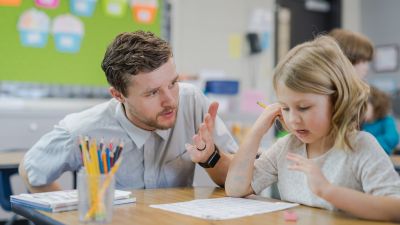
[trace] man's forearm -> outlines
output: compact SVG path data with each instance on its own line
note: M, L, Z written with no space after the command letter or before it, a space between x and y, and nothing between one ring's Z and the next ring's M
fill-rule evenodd
M55 182L52 183L52 184L41 186L34 186L28 185L28 188L31 193L44 192L57 191L61 190L61 188L59 184Z
M59 184L55 182L52 183L48 185L38 186L32 186L29 182L24 166L22 161L19 166L19 174L22 179L30 192L33 193L42 192L57 191L61 190L61 188Z
M226 178L230 163L234 155L220 151L220 155L221 157L220 159L214 168L206 169L207 172L213 181L218 185L222 187L224 186Z

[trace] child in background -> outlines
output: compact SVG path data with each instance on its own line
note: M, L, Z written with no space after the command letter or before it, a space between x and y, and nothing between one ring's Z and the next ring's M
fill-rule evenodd
M396 126L395 118L387 114L391 108L389 96L386 95L375 88L371 87L371 96L369 97L369 101L372 105L373 110L370 111L368 117L363 125L361 129L373 134L387 154L391 154L399 141L399 138ZM367 75L369 68L369 62L373 59L374 48L372 43L365 35L342 29L334 29L328 34L336 40L344 53L356 69L357 74L362 79ZM375 115L371 115L372 111Z
M372 42L365 36L361 34L354 32L342 29L337 28L330 31L328 35L334 38L337 42L341 48L343 52L347 57L356 69L357 74L362 79L367 75L369 68L369 64L373 57L374 52L374 48Z
M274 72L273 85L279 103L269 105L256 121L230 165L225 185L227 196L243 197L254 193L258 194L276 181L282 200L331 210L339 209L361 218L376 220L389 220L400 221L400 178L394 169L389 158L384 152L373 136L359 130L360 119L366 108L369 91L369 87L356 75L354 68L333 38L322 36L293 48L277 66ZM290 134L280 139L256 160L257 151L262 137L271 127L275 119L279 116L283 118L285 125L289 130Z
M391 101L389 96L385 93L381 91L376 88L371 86L370 89L370 95L368 101L367 110L365 115L364 122L361 129L370 133L375 136L379 143L388 155L391 155L393 151L397 145L399 141L399 136L396 125L395 119L389 113L391 106Z

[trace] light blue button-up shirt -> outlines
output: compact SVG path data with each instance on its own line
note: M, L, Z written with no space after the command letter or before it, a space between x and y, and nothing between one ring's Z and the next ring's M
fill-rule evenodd
M78 141L80 135L86 135L99 140L103 138L107 141L111 140L115 143L121 141L125 144L122 153L123 161L116 175L116 188L124 189L154 188L184 186L192 186L195 164L191 161L189 153L185 152L185 143L192 143L192 136L196 133L208 110L209 102L200 90L189 84L179 83L180 97L176 123L172 128L165 130L146 131L134 125L126 118L122 104L114 99L81 112L68 115L55 126L53 130L42 137L25 155L24 164L30 184L34 186L46 185L57 179L63 172L78 170L82 165ZM217 117L214 133L215 142L220 150L232 153L239 148L221 119Z

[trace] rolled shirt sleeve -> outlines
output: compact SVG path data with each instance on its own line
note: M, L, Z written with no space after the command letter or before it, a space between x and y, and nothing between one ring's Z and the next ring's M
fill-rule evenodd
M53 130L42 137L26 154L24 158L24 164L29 183L33 186L47 185L55 181L63 172L77 170L81 165L79 145L78 144L77 139L72 136L65 127L63 120L57 125L55 126Z

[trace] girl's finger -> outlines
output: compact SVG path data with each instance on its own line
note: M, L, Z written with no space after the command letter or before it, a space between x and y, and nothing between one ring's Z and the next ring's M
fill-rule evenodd
M290 154L287 154L286 158L291 161L298 163L301 161L301 158L297 157L296 155L292 154L288 153Z
M300 171L305 172L305 170L304 166L303 166L300 164L291 164L293 165L288 165L288 169L291 170Z
M288 153L287 156L287 158L293 161L295 160L301 162L306 163L304 162L308 161L308 159L298 154L292 153Z

